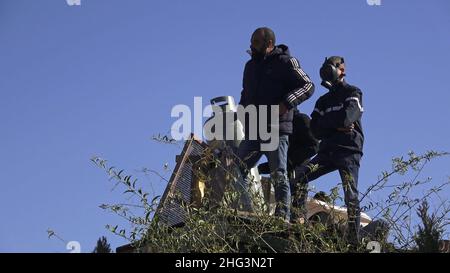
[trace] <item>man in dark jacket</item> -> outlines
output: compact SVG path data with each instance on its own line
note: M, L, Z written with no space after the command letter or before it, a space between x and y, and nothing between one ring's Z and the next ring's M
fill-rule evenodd
M245 122L246 139L242 141L238 149L237 155L243 162L241 169L243 176L247 178L248 170L254 167L263 154L268 158L271 174L275 187L276 208L275 215L287 220L290 204L289 184L287 176L287 154L289 142L288 138L292 131L293 108L310 97L314 91L314 86L310 79L300 67L298 60L290 55L288 47L284 45L275 46L275 35L271 29L264 27L255 30L251 38L251 59L245 65L243 80L243 89L241 95L240 104L245 107L253 104L258 110L258 126L267 126L269 130L279 129L279 142L275 150L267 151L261 149L264 140L259 133L261 128L257 129L258 135L256 139L251 139L248 129L251 124ZM266 117L270 117L272 112L279 109L279 123L275 124L268 119L266 124L260 124L260 106L267 106L267 113ZM252 211L250 199L248 195L248 179L244 179L241 183L241 200L244 206L244 210Z
M296 179L292 186L294 193L291 221L302 222L306 213L305 209L307 194L307 183L327 173L338 170L340 174L344 190L348 216L348 240L356 245L359 239L360 215L360 210L357 185L360 160L363 154L363 148L364 136L361 123L361 119L363 111L362 100L362 93L360 89L347 83L344 79L345 75L345 66L343 57L334 56L326 59L321 69L322 85L328 88L329 92L319 98L316 103L312 114L311 127L313 133L317 139L321 140L318 155L307 164L296 169Z

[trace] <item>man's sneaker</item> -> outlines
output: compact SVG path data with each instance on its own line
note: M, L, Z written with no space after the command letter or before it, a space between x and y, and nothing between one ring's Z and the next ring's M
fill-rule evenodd
M298 217L300 218L291 219L290 222L292 224L304 225L305 223L305 219L302 217Z
M257 214L255 212L251 211L242 211L238 210L237 212L236 210L236 215L240 217L249 218L253 218L257 217Z

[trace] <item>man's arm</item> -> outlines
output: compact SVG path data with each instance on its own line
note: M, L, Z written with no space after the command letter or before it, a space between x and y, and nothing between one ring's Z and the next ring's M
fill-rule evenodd
M247 98L247 94L246 89L242 89L241 94L241 95L240 99L239 104L245 107L246 106L248 105L247 100L248 102Z
M240 99L239 104L244 106L244 107L248 105L249 103L249 97L247 85L247 76L248 66L248 62L247 62L244 69L242 84L242 88L241 95Z
M282 104L287 107L287 111L295 107L312 96L314 92L314 84L306 73L301 68L297 59L293 57L286 61L287 70L285 78L287 88L289 92L283 97Z

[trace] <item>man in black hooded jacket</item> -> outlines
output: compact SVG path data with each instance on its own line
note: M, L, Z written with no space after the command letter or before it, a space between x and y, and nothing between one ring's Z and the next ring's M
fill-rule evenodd
M254 30L251 40L251 59L245 65L243 80L243 89L241 95L240 104L245 107L253 104L258 110L258 126L267 126L266 130L273 130L276 126L279 130L279 143L274 151L265 151L260 148L264 142L259 133L261 128L257 129L258 135L256 139L251 139L249 132L249 121L245 122L246 139L242 141L238 149L237 155L243 162L241 171L246 178L249 170L254 167L263 154L267 157L275 190L275 198L277 203L275 214L286 221L289 215L290 201L290 188L287 176L287 155L289 142L288 138L292 131L293 110L297 105L311 97L314 91L314 86L310 79L300 67L298 60L290 55L288 47L284 45L275 45L275 35L271 29L265 27ZM244 206L244 210L252 210L250 199L248 195L248 179L241 180L241 201ZM259 106L267 106L267 115L268 119L266 124L259 124L260 115ZM279 124L272 123L270 119L272 111L276 111L275 107L279 108Z

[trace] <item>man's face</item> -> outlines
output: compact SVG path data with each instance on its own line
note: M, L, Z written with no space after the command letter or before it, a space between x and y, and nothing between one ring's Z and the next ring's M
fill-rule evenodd
M339 80L343 80L343 79L345 75L345 64L343 63L341 63L338 68L337 70L338 74L338 78Z
M252 51L254 50L259 53L262 54L264 54L266 49L264 40L261 36L261 35L256 34L252 36L251 41L251 46Z
M252 35L251 42L251 46L252 51L254 50L258 53L262 54L266 54L270 52L270 51L273 47L273 43L272 40L269 40L269 44L267 46L265 43L262 33L258 32Z

